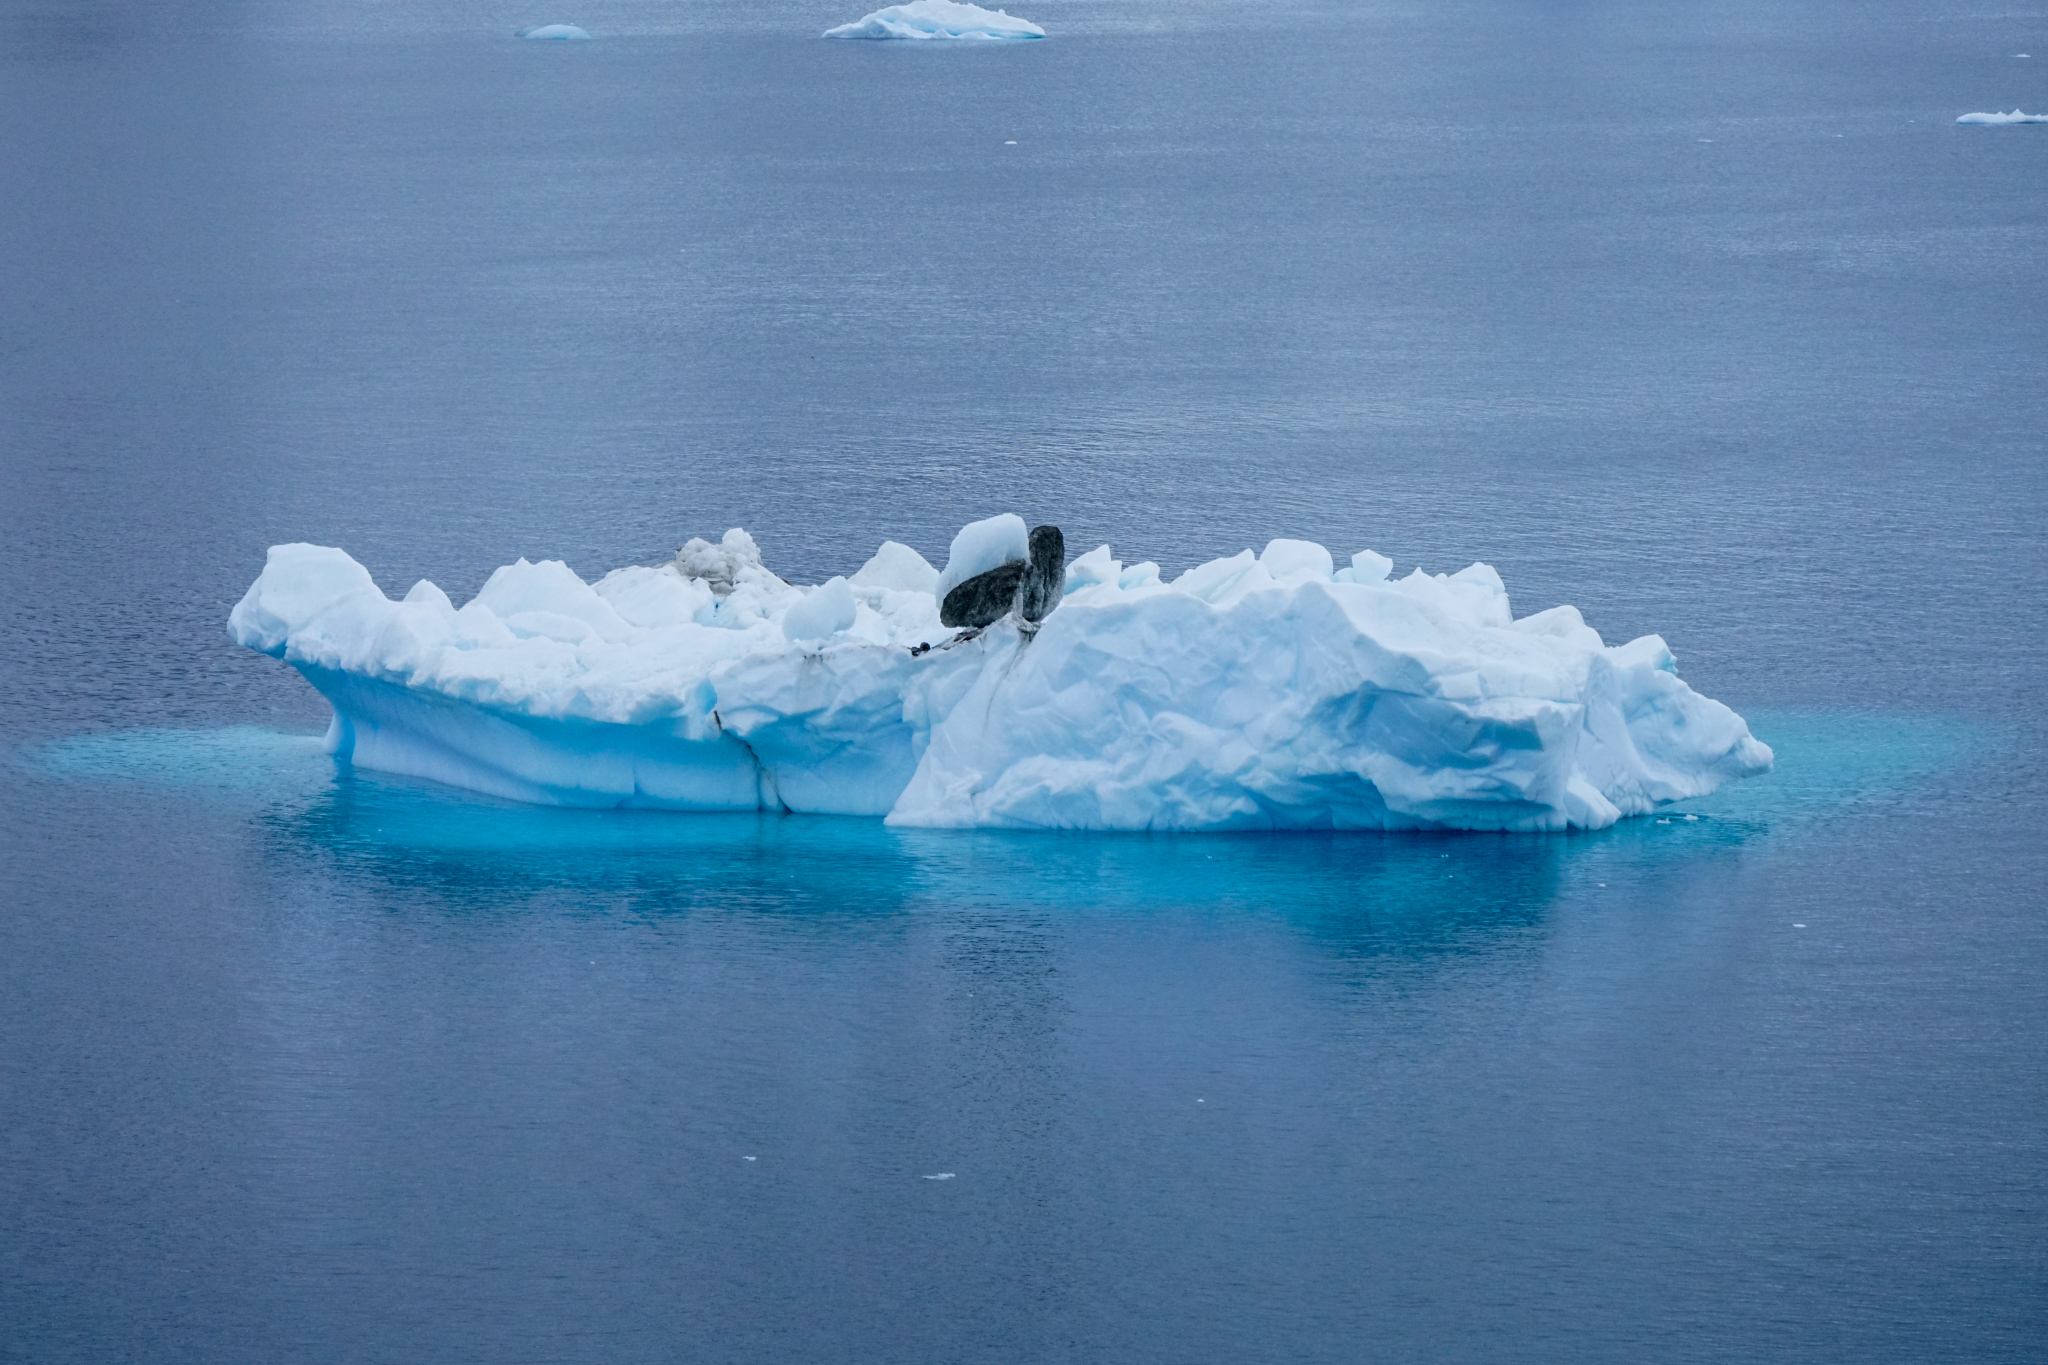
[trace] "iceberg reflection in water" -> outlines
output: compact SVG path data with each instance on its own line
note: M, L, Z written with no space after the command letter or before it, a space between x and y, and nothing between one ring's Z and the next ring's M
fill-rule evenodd
M121 732L56 741L36 755L43 772L76 780L146 784L247 808L282 878L314 859L376 884L425 892L448 903L503 908L530 894L569 889L642 914L707 904L836 918L946 910L1144 913L1178 909L1285 920L1352 916L1388 949L1448 944L1475 930L1529 923L1562 888L1595 885L1622 864L1679 864L1770 841L1818 821L1853 817L1860 804L1909 799L1917 778L1960 761L1976 738L1971 726L1944 720L1764 713L1756 721L1783 757L1778 775L1673 808L1669 818L1568 835L1308 833L1222 835L900 830L862 819L536 807L335 764L315 737L255 729Z

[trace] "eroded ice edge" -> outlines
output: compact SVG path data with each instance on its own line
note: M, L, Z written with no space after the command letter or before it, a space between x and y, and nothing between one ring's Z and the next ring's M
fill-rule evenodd
M734 529L718 545L694 540L669 565L621 568L588 585L560 561L506 565L461 609L426 580L395 602L341 549L280 544L229 620L236 641L294 665L334 706L327 750L356 764L540 804L885 815L898 826L1132 829L1359 828L1592 829L1769 769L1773 756L1732 710L1689 689L1657 635L1609 648L1569 605L1513 620L1504 586L1491 566L1389 580L1390 560L1366 550L1340 570L1321 545L1282 539L1162 581L1155 564L1123 565L1105 545L1068 564L1064 599L1032 636L1011 616L967 640L938 623L939 572L912 549L889 541L858 573L814 587L791 586L766 568L751 537ZM945 575L956 580L1013 556L1022 521L1006 515L962 530Z
M823 36L830 38L861 39L900 39L1025 40L1045 38L1045 31L1034 23L1009 16L1005 12L947 0L915 0L911 3L891 6L871 13L860 20L828 29Z

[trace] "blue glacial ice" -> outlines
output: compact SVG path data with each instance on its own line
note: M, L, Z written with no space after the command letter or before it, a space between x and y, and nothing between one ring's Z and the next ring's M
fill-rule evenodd
M1033 631L1013 615L976 634L941 627L935 590L1010 555L1021 521L1003 516L965 529L943 575L909 547L889 541L856 573L815 587L792 586L770 571L746 531L688 543L669 564L619 569L589 584L557 560L504 566L462 607L424 580L395 602L341 549L280 544L229 620L237 642L290 663L334 706L326 748L343 761L544 805L851 813L911 826L1205 830L1287 828L1556 830L1599 827L1770 769L1772 755L1732 710L1689 689L1658 636L1611 647L1567 605L1515 620L1500 578L1490 566L1393 578L1387 558L1365 550L1340 569L1324 546L1285 538L1163 579L1154 563L1124 564L1105 545L1070 562L1063 602Z
M520 30L515 35L523 39L535 40L580 41L590 40L592 36L587 30L575 25L556 23L528 27Z
M882 39L1028 40L1045 38L1045 31L1034 23L1009 16L1004 12L948 0L914 0L870 13L858 21L826 30L825 38Z
M1998 126L2003 125L2048 123L2048 114L2026 114L2016 108L2009 112L1976 112L1968 113L1957 118L1957 124Z

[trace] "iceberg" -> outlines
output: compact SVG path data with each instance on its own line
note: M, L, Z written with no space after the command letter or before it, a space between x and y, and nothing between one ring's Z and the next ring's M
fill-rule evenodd
M1593 830L1769 769L1773 756L1733 710L1688 688L1659 636L1609 647L1570 605L1516 619L1492 567L1393 578L1387 557L1363 550L1341 568L1323 545L1285 538L1164 578L1154 563L1125 564L1106 544L1068 563L1059 604L1034 626L1013 613L980 630L952 631L938 622L943 575L911 547L888 541L857 572L814 586L792 585L768 569L752 536L735 528L718 541L690 540L668 564L622 567L589 584L558 560L502 566L464 606L424 579L395 602L340 548L279 544L228 620L235 641L291 664L334 708L325 746L338 760L527 802L567 806L780 811L884 817L893 825L960 828ZM953 543L948 574L1008 560L1023 522L1007 515L968 526Z
M1028 40L1045 38L1045 30L1033 23L974 5L947 0L914 0L870 13L858 21L826 30L824 37L850 39L904 39Z
M533 40L582 41L590 40L592 36L587 30L574 25L557 23L528 27L517 31L516 37Z
M1966 125L2003 125L2048 123L2048 114L2026 114L2016 108L2009 112L1972 112L1958 117L1955 122Z

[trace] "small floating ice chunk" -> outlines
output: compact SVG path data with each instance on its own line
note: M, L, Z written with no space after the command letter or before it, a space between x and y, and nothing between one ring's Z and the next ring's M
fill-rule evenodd
M1045 31L1034 23L974 5L945 0L913 0L908 4L893 5L873 12L858 21L827 30L824 37L852 39L900 39L1025 40L1045 38Z
M517 31L517 37L532 40L587 41L593 37L588 31L576 25L556 23L528 27Z
M2048 114L2027 114L2016 108L2009 112L1976 112L1968 113L1957 118L1957 124L1996 126L2000 125L2048 123Z
M923 1176L922 1178L929 1180L951 1180L956 1178L955 1173L937 1173Z

